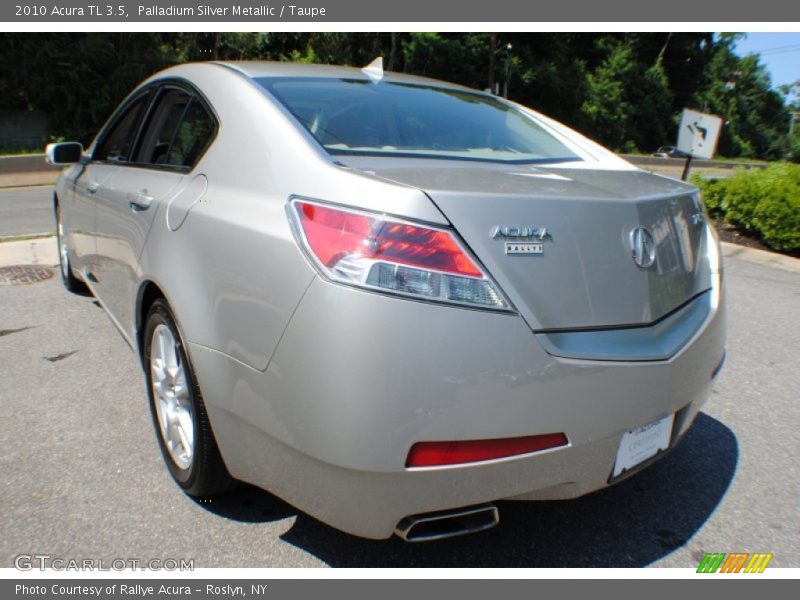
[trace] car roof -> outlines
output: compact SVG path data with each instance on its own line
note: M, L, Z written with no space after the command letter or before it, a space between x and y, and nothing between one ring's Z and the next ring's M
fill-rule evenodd
M252 79L265 78L287 78L304 77L346 79L369 80L369 76L359 68L342 66L287 62L255 61L214 61L214 64L232 69ZM456 84L424 77L388 71L384 71L383 81L432 86L481 93L477 90Z

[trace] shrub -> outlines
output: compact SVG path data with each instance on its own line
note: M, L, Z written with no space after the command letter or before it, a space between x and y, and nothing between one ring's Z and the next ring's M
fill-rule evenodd
M746 232L757 235L769 246L775 250L788 251L800 250L800 165L785 163L772 163L764 169L737 170L731 178L714 180L704 180L696 176L692 180L701 189L704 201L711 215L731 223Z

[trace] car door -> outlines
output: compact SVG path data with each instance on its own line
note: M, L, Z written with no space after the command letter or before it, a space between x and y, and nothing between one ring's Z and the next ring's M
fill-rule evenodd
M146 90L132 98L118 109L101 132L95 145L90 151L90 155L78 168L70 185L71 191L69 202L69 232L73 264L75 268L86 274L93 273L97 266L96 221L95 215L97 203L107 197L111 191L109 184L120 165L130 158L137 132L149 103L152 91Z
M101 182L105 182L113 171L113 166L92 164L88 159L69 170L66 176L69 180L65 188L65 197L59 199L65 209L63 218L66 225L64 233L67 237L67 244L70 249L70 260L72 268L77 271L84 273L90 272L92 261L95 255L94 224L94 196L101 186Z
M119 324L129 335L133 334L133 317L135 290L141 275L139 259L156 216L164 213L164 205L182 189L188 180L187 176L196 159L186 147L194 142L198 119L197 108L204 110L191 91L180 86L167 84L159 89L138 138L133 160L120 167L108 185L108 192L97 201L96 219L98 254L102 259L103 269L97 275L97 292Z

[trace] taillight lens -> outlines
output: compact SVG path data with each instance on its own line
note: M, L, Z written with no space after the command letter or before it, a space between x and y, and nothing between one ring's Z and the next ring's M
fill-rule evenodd
M441 466L471 463L510 457L565 446L569 443L564 433L547 434L512 438L442 442L420 442L413 445L408 454L406 466L412 468Z
M427 300L500 310L509 310L510 305L482 268L467 253L451 231L303 200L292 200L290 211L303 245L326 277L338 282Z

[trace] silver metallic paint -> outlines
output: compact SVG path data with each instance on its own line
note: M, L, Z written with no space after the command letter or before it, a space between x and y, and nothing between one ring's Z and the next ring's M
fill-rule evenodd
M643 324L655 321L710 285L709 272L702 255L705 225L691 225L689 215L697 211L696 189L686 184L640 171L594 171L520 165L479 165L454 161L399 160L369 157L347 158L347 164L372 171L382 177L424 189L456 228L534 330L581 328ZM495 223L518 223L523 216L548 230L553 239L545 245L542 260L524 257L508 258L501 241L487 234ZM631 259L629 231L640 224L650 228L656 239L657 264L654 270L640 270ZM533 170L561 174L566 179L544 180L513 176Z

